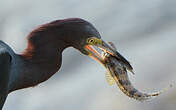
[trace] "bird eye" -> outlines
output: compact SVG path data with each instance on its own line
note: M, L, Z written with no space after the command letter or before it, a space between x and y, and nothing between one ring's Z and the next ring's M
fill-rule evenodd
M90 39L89 38L88 43L94 43L95 40L94 39Z
M93 42L95 40L92 39L88 42Z

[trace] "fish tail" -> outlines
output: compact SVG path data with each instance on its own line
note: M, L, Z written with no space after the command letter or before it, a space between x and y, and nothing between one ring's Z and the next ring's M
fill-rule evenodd
M169 86L158 92L151 94L151 96L157 96L163 93L164 92L169 91L167 90L173 87L173 85L171 83Z
M133 87L131 85L132 89L131 90L125 89L122 90L127 90L125 91L129 93L127 95L132 98L133 98L142 102L142 101L146 101L147 100L152 99L158 96L169 89L170 87L171 89L172 85L169 85L169 87L167 87L162 90L161 91L149 94L143 93L139 91Z
M128 96L139 101L143 101L154 98L155 97L161 94L162 93L164 92L162 91L150 94L143 93L139 91L135 88L133 86L129 80L127 79L129 78L125 79L121 78L125 76L122 76L126 74L121 74L123 75L118 75L121 77L113 77L116 81L117 84L122 92Z

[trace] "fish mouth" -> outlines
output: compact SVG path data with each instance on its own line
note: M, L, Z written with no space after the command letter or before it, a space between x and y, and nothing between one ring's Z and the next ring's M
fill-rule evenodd
M89 56L99 62L104 64L104 55L103 57L102 52L104 52L116 57L120 59L126 59L121 55L120 55L115 49L110 46L104 41L100 39L98 39L99 41L94 44L89 45L89 44L85 46L85 51L86 49L88 53L88 57Z
M114 49L110 47L107 43L100 39L98 39L99 41L94 44L89 45L89 44L85 46L85 50L87 50L88 54L88 56L95 60L99 62L99 63L104 65L105 61L105 58L102 53L105 52L103 53L108 53L112 55L113 56L117 55L116 54L114 50L112 50Z
M104 65L105 64L105 60L102 54L103 53L100 53L96 48L95 50L95 46L91 45L86 45L85 47L88 53L88 56L95 60L101 64Z
M95 60L104 66L105 64L105 56L101 53L105 53L110 54L110 55L115 57L124 64L124 67L125 65L127 69L133 73L134 73L133 70L132 66L130 64L115 48L114 49L112 45L110 45L104 41L100 39L99 38L97 43L96 41L94 44L89 45L89 44L85 46L85 50L87 50L88 54L89 52L88 56Z

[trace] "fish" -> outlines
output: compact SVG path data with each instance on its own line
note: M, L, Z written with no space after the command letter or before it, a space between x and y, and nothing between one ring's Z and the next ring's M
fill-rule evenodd
M130 81L127 72L129 71L133 73L134 75L133 69L129 62L127 60L123 60L116 58L118 57L113 56L110 54L103 51L102 55L104 58L104 66L106 67L108 72L106 72L106 79L109 85L112 85L117 84L117 85L124 94L131 98L135 99L139 101L144 101L155 97L161 94L164 91L161 91L153 93L150 94L141 92L134 87ZM111 43L108 43L115 51L116 49L113 43L109 42Z

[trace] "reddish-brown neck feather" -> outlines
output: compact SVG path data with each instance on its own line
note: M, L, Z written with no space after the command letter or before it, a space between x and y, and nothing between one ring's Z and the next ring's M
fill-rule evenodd
M16 73L13 73L16 78L16 80L12 81L10 85L10 92L16 90L28 87L34 86L48 79L54 74L58 71L61 65L62 55L62 51L69 46L58 36L59 35L54 32L47 30L47 27L41 27L37 29L36 29L30 33L28 37L28 44L27 48L23 54L17 55L18 59L19 59L17 64L19 65L15 66L14 66L17 71Z
M94 33L98 36L97 32L93 26L89 23L81 19L74 19L76 18L72 19L59 20L46 24L42 25L35 29L27 36L28 44L27 48L23 54L18 55L17 54L15 59L16 61L17 62L13 63L11 76L10 77L9 90L10 92L15 90L24 88L34 86L48 79L59 70L62 60L62 51L66 48L70 46L75 46L79 47L82 40L82 39L86 39L86 35L90 35L90 34Z

